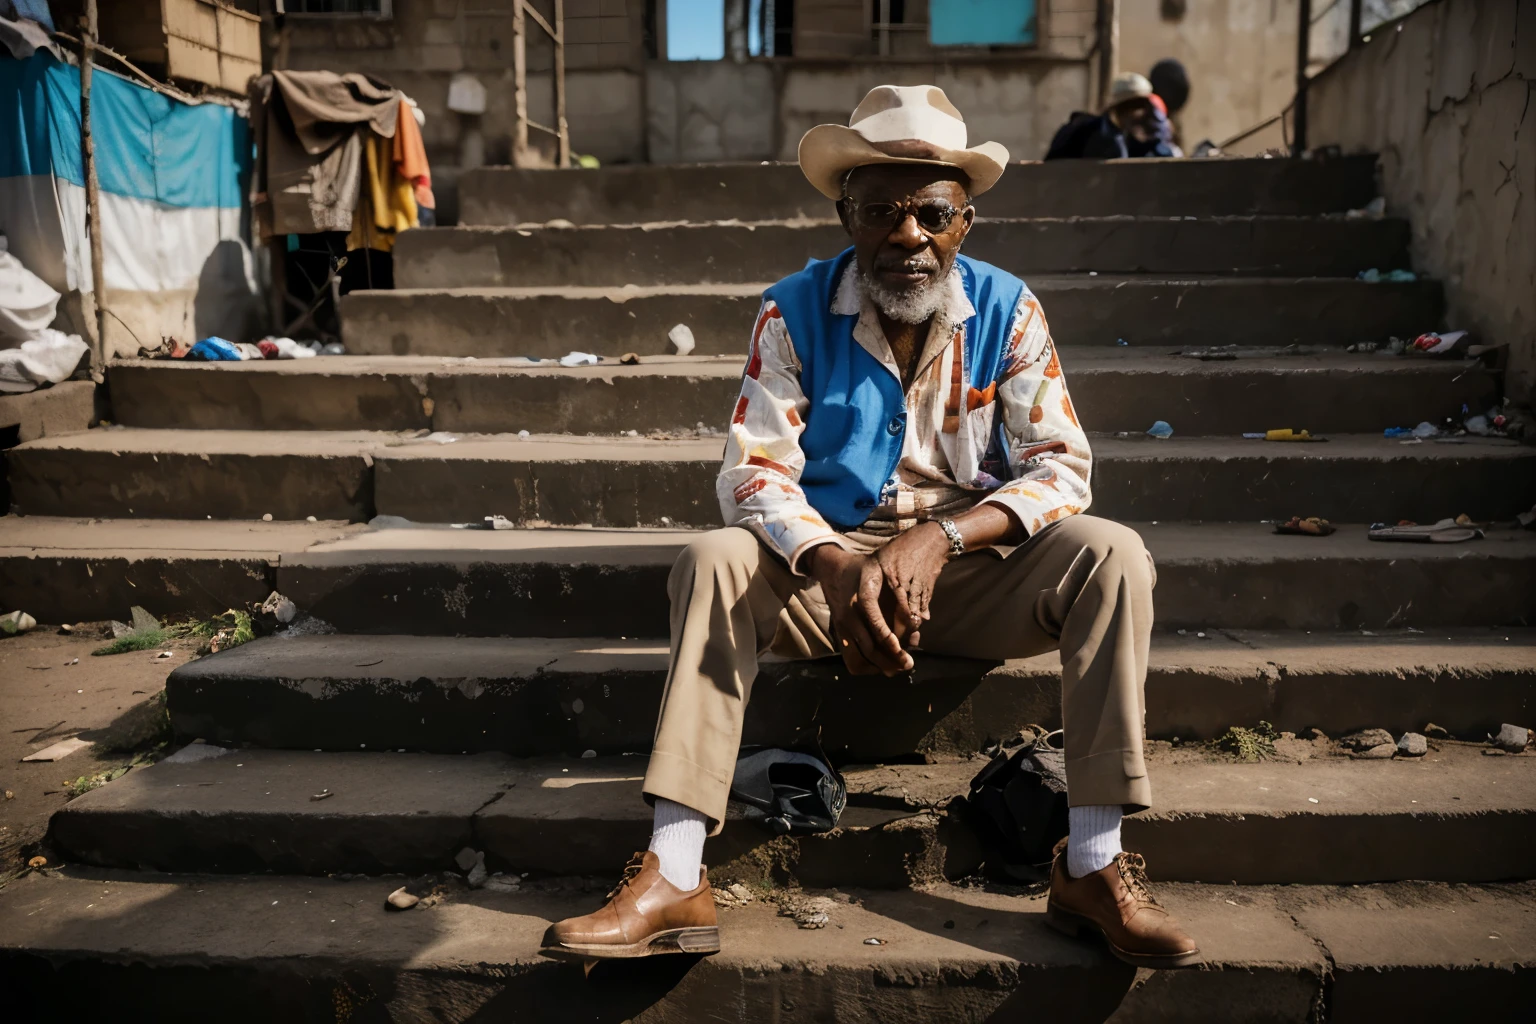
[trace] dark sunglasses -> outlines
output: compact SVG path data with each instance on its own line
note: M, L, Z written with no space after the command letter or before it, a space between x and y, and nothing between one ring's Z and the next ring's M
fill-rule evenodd
M902 203L878 203L860 204L850 198L845 200L854 222L861 228L889 233L909 215L914 217L920 229L930 235L941 234L949 228L954 219L961 211L947 201L940 199L909 201Z

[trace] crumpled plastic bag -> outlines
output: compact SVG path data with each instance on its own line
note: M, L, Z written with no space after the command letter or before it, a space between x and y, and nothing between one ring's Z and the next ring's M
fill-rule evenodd
M0 393L22 393L34 390L43 384L58 384L70 378L88 350L88 346L76 335L68 335L50 328L43 328L38 337L24 342L17 348L0 349Z

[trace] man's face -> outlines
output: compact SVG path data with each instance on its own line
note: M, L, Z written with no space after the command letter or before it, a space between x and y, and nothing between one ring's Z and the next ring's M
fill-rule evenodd
M902 321L909 317L892 314L888 306L913 308L912 301L938 290L947 276L975 217L960 172L927 165L886 165L869 165L855 169L847 184L846 197L838 206L840 218L853 242L860 278L882 309Z
M1150 100L1140 98L1124 102L1115 108L1115 119L1125 133L1140 142L1144 143L1153 141L1157 133L1155 109Z

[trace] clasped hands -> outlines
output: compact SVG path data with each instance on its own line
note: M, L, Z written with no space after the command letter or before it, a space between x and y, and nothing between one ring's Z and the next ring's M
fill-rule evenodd
M922 625L930 618L930 603L939 573L951 557L949 541L938 523L926 522L901 533L871 556L852 552L832 542L815 547L805 554L806 572L820 584L831 612L834 640L849 670L856 675L883 674L890 677L913 668L914 661L908 648L920 646Z

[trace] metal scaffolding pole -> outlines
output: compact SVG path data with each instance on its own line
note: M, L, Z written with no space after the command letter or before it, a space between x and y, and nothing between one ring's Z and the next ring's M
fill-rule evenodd
M527 0L515 0L513 21L514 39L513 54L516 128L513 151L513 163L518 166L530 166L535 162L529 148L529 128L536 129L557 138L558 167L569 167L571 157L566 98L563 0L553 0L553 25ZM528 113L527 86L527 22L533 20L554 43L553 63L555 106L555 125L551 127L531 119Z

